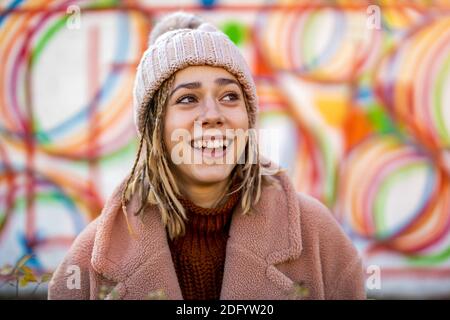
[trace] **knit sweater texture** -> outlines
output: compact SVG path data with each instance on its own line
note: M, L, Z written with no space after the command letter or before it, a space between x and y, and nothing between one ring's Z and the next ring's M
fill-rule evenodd
M220 297L226 253L226 247L231 219L234 208L240 197L238 191L230 195L224 204L214 208L204 208L198 206L186 198L178 198L185 209L188 220L186 223L186 230L184 235L169 241L169 245L176 272L184 299L189 300L218 300Z

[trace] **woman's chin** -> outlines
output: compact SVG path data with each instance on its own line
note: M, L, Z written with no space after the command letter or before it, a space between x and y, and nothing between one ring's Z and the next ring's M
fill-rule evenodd
M231 165L219 164L221 165L194 165L192 169L191 174L195 180L201 183L210 183L219 182L225 180L230 176L233 166Z

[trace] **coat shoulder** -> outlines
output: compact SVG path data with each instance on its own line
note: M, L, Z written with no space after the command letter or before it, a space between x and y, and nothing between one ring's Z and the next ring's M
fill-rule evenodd
M303 246L309 255L319 251L324 284L326 289L326 297L329 299L365 299L364 282L364 277L361 258L356 248L341 226L327 207L318 200L310 196L303 193L298 193L299 204L301 221L302 237Z
M315 198L304 193L298 192L299 207L300 211L302 230L302 234L307 233L307 235L315 235L320 237L322 241L328 239L331 241L337 241L342 244L345 244L352 249L354 249L353 245L341 226L328 208L321 202Z
M73 252L74 256L82 260L86 258L90 258L95 241L95 237L99 220L99 217L89 223L77 237L68 253Z

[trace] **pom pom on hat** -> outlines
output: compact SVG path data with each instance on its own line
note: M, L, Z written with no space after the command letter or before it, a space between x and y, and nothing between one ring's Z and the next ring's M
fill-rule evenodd
M208 23L204 22L201 18L195 15L183 12L178 12L165 16L162 20L157 23L151 32L149 36L149 45L153 45L159 37L168 32L181 29L198 29L206 31L217 31L217 28Z

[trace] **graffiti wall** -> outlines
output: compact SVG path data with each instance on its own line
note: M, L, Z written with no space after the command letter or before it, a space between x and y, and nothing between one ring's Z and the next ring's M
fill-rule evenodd
M399 5L392 1L324 1L311 3L303 1L69 1L14 0L1 2L0 22L0 265L13 264L25 254L33 254L27 265L39 272L52 271L62 259L76 235L97 215L113 189L130 169L137 146L132 114L132 89L136 67L147 44L148 34L159 15L178 9L193 11L219 26L242 50L254 73L260 99L259 127L274 133L262 142L264 153L287 168L298 190L312 195L327 204L362 254L367 272L369 295L375 297L419 297L450 296L450 6L443 1L417 1ZM371 278L379 274L381 282Z

